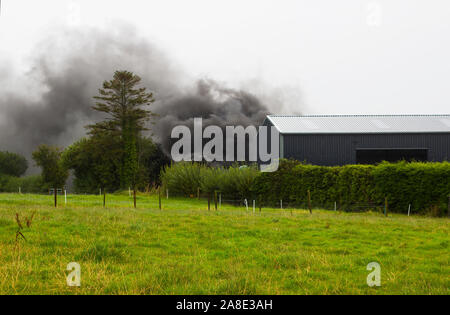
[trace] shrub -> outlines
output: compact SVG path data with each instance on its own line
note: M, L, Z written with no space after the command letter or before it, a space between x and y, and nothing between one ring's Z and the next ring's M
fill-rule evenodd
M0 175L0 192L18 192L20 186L22 193L42 193L48 191L48 186L44 182L41 176L39 175L24 177L16 177Z
M352 204L364 204L375 203L382 206L384 198L376 188L373 176L373 172L376 166L368 165L346 165L348 166L338 167L337 187L336 188L338 192L338 201L341 207L344 209L350 208Z
M412 163L403 162L395 164L387 163L382 163L375 168L373 174L375 183L378 191L383 195L388 197L390 209L397 212L406 212L410 203L414 212L417 211L424 213L428 209L432 209L436 213L436 208L440 209L440 213L444 213L447 208L448 197L450 192L450 163L446 162L442 163L430 163L416 162Z
M223 170L222 175L219 180L219 188L222 194L227 198L234 200L239 200L255 198L255 195L253 191L253 188L255 180L259 175L260 173L257 166L234 166Z
M8 152L4 152L0 151L0 174L18 177L22 176L28 168L28 163L26 159L21 155L14 153Z
M214 193L214 191L220 190L220 186L221 180L224 176L224 174L225 170L221 168L212 168L202 165L200 168L200 190L205 193Z
M163 186L171 192L171 194L188 196L197 194L197 189L200 188L201 182L201 165L196 163L180 162L167 167L162 171L161 175L161 179Z
M442 214L446 212L450 187L450 163L409 163L405 162L393 163L382 163L378 165L350 165L338 167L327 167L302 164L296 161L288 160L282 160L278 171L273 173L264 173L257 177L253 189L254 193L262 198L264 204L273 206L279 203L280 198L290 204L303 207L307 207L307 190L311 191L312 204L317 207L332 208L335 201L341 209L350 209L356 204L374 204L382 206L386 196L388 199L389 211L407 213L409 203L416 211Z
M233 166L229 168L218 167L220 168L209 167L205 164L181 162L168 167L162 172L161 177L162 182L165 188L169 189L174 194L188 196L197 194L197 189L200 188L201 193L205 194L214 193L214 191L220 191L225 198L229 199L240 200L246 198L251 198L255 178L260 174L256 166L245 167Z
M336 168L308 165L298 165L293 169L294 176L297 178L295 186L295 192L291 198L295 204L306 208L308 202L307 198L309 189L311 193L311 201L313 206L322 207L331 207L338 198L337 181L338 169Z
M298 190L301 185L299 181L298 174L295 174L294 169L297 166L301 165L301 163L295 160L281 160L280 163L279 168L276 172L262 173L255 179L252 191L263 204L267 206L270 205L276 205L281 199L286 200L290 200L294 195L299 194Z

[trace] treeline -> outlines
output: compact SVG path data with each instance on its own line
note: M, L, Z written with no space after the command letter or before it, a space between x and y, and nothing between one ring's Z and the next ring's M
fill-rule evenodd
M162 174L162 181L165 187L176 194L195 195L198 189L203 193L210 193L215 190L219 191L227 198L253 199L267 206L278 207L281 199L285 205L307 208L309 190L313 207L332 209L336 206L339 210L351 210L360 207L383 207L387 197L389 211L407 213L410 204L412 210L416 213L422 213L429 212L435 215L442 215L447 211L450 188L450 163L422 163L416 162L382 163L378 165L352 165L337 167L329 167L308 165L292 160L282 160L278 172L268 173L261 173L254 167L211 168L204 165L193 163L177 163L166 169Z

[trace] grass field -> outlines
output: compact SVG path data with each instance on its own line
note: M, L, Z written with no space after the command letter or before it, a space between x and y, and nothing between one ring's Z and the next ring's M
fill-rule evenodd
M103 210L100 196L69 197L68 204L55 209L49 196L0 194L0 294L446 294L450 294L449 220L398 215L391 215L387 218L377 213L354 214L315 210L312 215L303 210L285 211L274 209L263 209L262 213L247 212L241 208L225 206L218 211L207 211L205 202L194 199L163 199L163 211L158 210L158 199L154 196L138 196L138 209L132 209L129 196L108 196L108 202L115 205ZM81 288L68 287L66 283L66 265L72 261L81 264ZM369 262L378 262L381 266L381 287L369 288L365 280L369 272L365 269ZM20 214L26 241L21 238L16 242L17 224L15 220L16 213ZM26 227L24 217L29 217L36 211L31 228Z

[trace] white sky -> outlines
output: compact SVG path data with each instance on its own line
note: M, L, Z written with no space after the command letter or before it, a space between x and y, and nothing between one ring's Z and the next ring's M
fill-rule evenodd
M16 65L24 71L35 44L53 30L63 26L77 27L96 26L104 28L118 21L125 21L136 26L141 35L154 42L194 78L207 76L232 86L244 85L248 82L260 81L272 89L285 92L290 96L289 105L292 110L299 108L305 114L351 114L450 113L450 1L446 0L251 0L135 0L2 0L2 10L0 21L0 62ZM0 63L0 72L7 65Z

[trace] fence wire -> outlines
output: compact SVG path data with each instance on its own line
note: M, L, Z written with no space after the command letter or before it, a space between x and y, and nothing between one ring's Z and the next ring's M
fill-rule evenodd
M167 191L149 193L136 193L136 208L150 208L154 209L163 208L175 209L177 207L182 207L186 206L179 201L190 201L195 209L203 209L211 211L218 210L233 210L258 213L263 211L271 210L271 212L283 214L297 210L323 210L353 212L375 212L386 213L385 205L373 203L356 203L343 206L336 201L323 204L315 203L312 199L310 203L306 202L299 202L281 199L277 202L267 202L258 197L243 198L235 196L228 196L219 192L214 194L202 193L187 196L180 194L174 194ZM134 195L132 191L120 194L76 194L65 191L59 190L56 199L57 207L113 207L134 208ZM46 194L30 194L24 193L4 194L0 194L0 203L19 204L51 206L55 206L55 199L54 190Z

